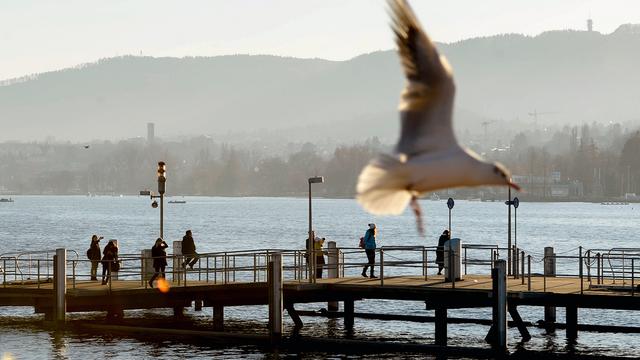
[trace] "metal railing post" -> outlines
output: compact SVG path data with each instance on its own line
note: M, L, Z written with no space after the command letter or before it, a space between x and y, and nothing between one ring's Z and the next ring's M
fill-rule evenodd
M466 276L467 272L467 249L465 246L464 251L464 273Z
M75 272L76 266L76 260L72 260L72 288L75 289L76 287L76 276Z
M579 246L579 262L580 260L579 267L579 274L580 288L580 292L582 296L584 288L583 287L584 283L583 278L583 261L582 250L582 246Z
M531 255L529 255L527 256L528 262L528 291L531 291Z
M524 285L525 281L525 254L524 249L522 252L521 250L521 255L520 259L521 265L521 285Z
M597 284L601 284L600 271L600 253L596 253L596 278L597 278L596 282Z
M634 279L635 267L635 258L632 258L631 261L631 295L634 296L635 296L635 283Z
M205 275L206 282L208 285L209 279L209 255L207 255L206 258L206 277Z
M40 259L38 259L37 262L37 287L39 290L40 286ZM4 272L4 267L3 270Z
M382 287L384 284L384 250L382 249L380 249L380 280Z

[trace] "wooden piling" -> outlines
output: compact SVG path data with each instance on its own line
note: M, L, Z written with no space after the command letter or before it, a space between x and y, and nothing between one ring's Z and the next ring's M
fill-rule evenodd
M224 329L224 306L220 304L214 304L212 308L213 312L213 327L215 331L223 331Z
M354 321L354 300L352 299L346 299L343 304L344 308L344 325L346 330L351 330L353 329Z
M173 241L173 265L172 282L179 284L182 282L183 277L185 273L182 269L182 263L184 260L182 256L182 240Z
M578 329L577 324L578 326L578 311L576 306L566 306L566 336L568 340L573 341L577 340Z
M195 299L197 300L194 300L194 310L197 311L201 311L203 306L203 301L199 299Z
M545 278L548 277L555 277L556 271L556 262L555 255L553 247L544 247L544 274ZM544 306L544 319L546 330L553 333L555 325L556 319L556 306Z
M282 259L282 253L276 252L269 255L268 271L269 317L269 332L272 342L279 342L282 335L283 325L283 282Z
M495 266L492 270L492 301L493 305L492 314L492 323L493 335L491 341L491 343L497 350L506 352L507 346L507 319L506 315L507 311L507 304L506 277L507 265L505 260L496 260Z
M153 267L153 259L151 249L145 249L141 251L141 280L142 284L146 288L148 284L147 283L152 277L156 270Z
M445 307L439 306L434 309L435 311L435 344L439 346L447 346L447 308Z
M339 256L338 250L336 246L336 241L329 241L327 246L328 250L328 278L339 278L338 270ZM329 312L335 312L339 310L339 303L336 301L329 301L327 304L327 308Z
M62 248L56 249L56 254L54 258L54 264L55 303L55 320L59 323L64 323L66 319L66 288L67 284L66 279L66 249Z

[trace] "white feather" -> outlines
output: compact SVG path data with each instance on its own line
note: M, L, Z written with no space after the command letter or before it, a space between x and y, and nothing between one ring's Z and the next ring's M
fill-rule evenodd
M413 194L406 189L410 184L411 180L406 163L402 161L398 158L387 154L381 154L370 162L362 171L359 177L357 187L357 201L368 211L373 214L380 215L397 215L403 212L411 198Z

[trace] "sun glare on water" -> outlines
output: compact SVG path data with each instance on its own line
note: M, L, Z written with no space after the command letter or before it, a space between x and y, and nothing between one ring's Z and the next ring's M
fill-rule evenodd
M12 354L8 352L4 352L6 353L2 353L1 360L13 360L15 359L13 355L14 354Z

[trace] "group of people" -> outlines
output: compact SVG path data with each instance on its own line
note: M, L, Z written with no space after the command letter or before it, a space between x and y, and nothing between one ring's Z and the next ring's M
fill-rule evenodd
M100 263L102 264L102 285L106 285L111 278L111 273L119 271L120 265L118 258L118 245L115 239L110 240L101 252L99 241L103 239L103 236L92 235L90 247L87 251L87 257L91 262L91 268L90 275L92 281L97 281L97 270ZM167 265L166 254L167 243L160 237L156 239L154 246L150 248L153 260L154 274L149 281L149 285L153 287L154 281L159 277L165 278L165 270ZM188 266L191 271L199 258L191 230L187 230L182 241L182 255L185 257L182 266L185 270Z
M100 262L102 265L102 285L106 285L111 276L112 271L118 271L119 269L117 240L111 239L101 252L99 241L104 238L101 236L93 235L91 241L90 247L87 251L87 256L91 263L91 280L97 281L97 269Z

